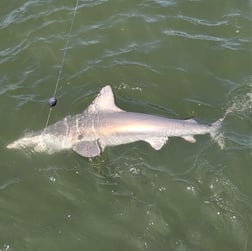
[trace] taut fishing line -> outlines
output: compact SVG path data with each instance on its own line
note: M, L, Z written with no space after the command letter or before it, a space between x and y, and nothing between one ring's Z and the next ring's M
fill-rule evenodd
M58 88L60 80L62 74L63 68L65 61L66 54L72 32L74 21L77 10L79 4L79 0L76 0L76 3L74 11L73 16L71 23L70 28L68 35L68 36L64 49L62 60L59 71L55 87L53 95L54 96L49 99L50 110L49 108L48 116L46 122L45 127L47 127L49 122L52 110L52 107L56 105L57 102L56 95Z

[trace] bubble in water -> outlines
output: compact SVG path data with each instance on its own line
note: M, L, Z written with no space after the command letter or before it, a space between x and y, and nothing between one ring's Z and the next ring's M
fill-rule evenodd
M227 105L228 107L226 110L227 113L237 112L241 113L242 112L251 112L252 110L252 76L251 79L248 80L246 85L239 88L233 91L232 90L231 96L232 96L230 101Z

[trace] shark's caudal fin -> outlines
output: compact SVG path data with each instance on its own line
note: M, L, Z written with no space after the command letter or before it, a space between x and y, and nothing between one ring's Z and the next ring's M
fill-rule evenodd
M221 149L225 148L224 147L224 141L222 133L220 131L221 128L224 120L225 120L226 116L231 112L228 110L227 110L222 118L219 119L213 123L212 124L210 130L210 134L212 138L215 142L217 142Z

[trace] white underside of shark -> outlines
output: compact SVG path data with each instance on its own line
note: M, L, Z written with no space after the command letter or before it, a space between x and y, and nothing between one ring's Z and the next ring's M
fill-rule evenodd
M7 148L12 149L29 148L34 151L39 152L45 152L52 153L63 150L72 149L82 156L90 158L100 155L103 150L108 146L113 146L140 141L144 141L150 144L156 150L160 150L170 137L181 137L186 140L193 143L196 141L194 135L210 134L213 138L217 134L224 117L218 120L210 125L200 124L193 119L186 120L170 119L163 117L141 113L127 112L117 107L114 101L114 96L111 87L108 85L103 87L98 95L88 108L83 113L72 116L68 116L43 130L36 133L32 133L7 145Z

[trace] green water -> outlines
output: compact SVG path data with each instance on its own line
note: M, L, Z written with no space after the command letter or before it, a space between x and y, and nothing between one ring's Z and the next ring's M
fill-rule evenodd
M220 250L247 251L252 250L252 38L252 0L237 1L198 0L80 0L74 20L71 35L69 32L74 13L75 1L2 0L0 4L0 171L0 251L89 250L170 250L183 251ZM125 110L156 114L174 118L196 117L201 123L209 123L221 117L226 110L230 111L221 129L225 144L222 149L207 135L197 137L197 142L192 144L180 139L172 139L158 152L143 142L108 148L101 157L90 161L70 151L51 155L18 151L6 149L6 145L27 132L44 128L49 110L47 100L53 95L62 61L64 48L69 37L68 45L57 91L58 104L51 113L50 124L61 119L66 115L80 113L89 105L102 86L110 84L113 88L118 106Z

